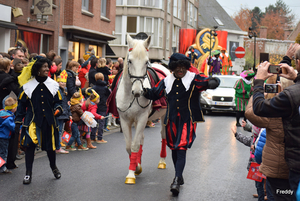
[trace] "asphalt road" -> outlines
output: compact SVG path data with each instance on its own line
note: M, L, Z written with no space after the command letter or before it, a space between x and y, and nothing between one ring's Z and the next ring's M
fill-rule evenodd
M166 201L170 200L209 201L229 201L233 200L244 201L254 201L252 194L256 193L254 181L246 179L247 173L247 165L249 157L249 147L245 146L236 140L230 130L231 126L235 124L235 117L231 114L221 113L205 115L206 122L197 124L197 136L192 147L187 153L187 161L184 173L185 184L181 187L179 196L174 198L168 188L174 177L174 170L171 158L171 151L167 148L167 168L163 170L157 169L160 151L160 125L156 124L156 128L146 128L144 148L142 159L143 172L137 177L135 185L124 185L125 178L128 172L129 162L128 154L125 150L125 143L123 135L117 129L103 137L109 143L97 145L98 149L86 151L77 151L66 154L57 155L57 165L62 174L61 179L56 180L51 171L45 151L37 154L33 166L32 184L23 186L22 182L25 172L24 159L17 161L19 168L14 170L11 175L0 175L0 201L23 201L27 200L56 201L80 200L123 201ZM252 134L244 132L247 136Z

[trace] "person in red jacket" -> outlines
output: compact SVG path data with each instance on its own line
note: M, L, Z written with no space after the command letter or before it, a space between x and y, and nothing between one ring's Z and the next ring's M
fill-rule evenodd
M97 113L98 106L97 105L100 101L100 97L93 89L89 88L86 90L86 94L90 95L90 97L83 103L82 108L83 112L87 111L91 112L96 120L100 119L104 119L105 117L98 114ZM85 133L86 137L87 144L87 148L94 149L98 147L92 145L90 136L91 130L91 128L85 125L81 126L80 127L81 133Z

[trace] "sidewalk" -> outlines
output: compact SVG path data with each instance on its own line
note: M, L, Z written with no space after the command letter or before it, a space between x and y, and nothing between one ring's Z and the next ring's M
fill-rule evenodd
M103 132L103 136L105 136L118 132L120 132L120 127L117 127L111 126L109 131ZM35 155L35 159L41 158L42 157L47 156L47 154L44 150L43 152L40 148L40 150L36 150ZM19 166L20 165L24 163L25 163L25 155L21 160L17 160L16 159L15 164Z

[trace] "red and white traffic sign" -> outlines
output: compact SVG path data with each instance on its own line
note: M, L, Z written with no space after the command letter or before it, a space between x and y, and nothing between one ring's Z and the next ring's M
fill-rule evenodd
M242 47L237 47L235 51L235 54L237 58L243 58L245 55L245 49Z

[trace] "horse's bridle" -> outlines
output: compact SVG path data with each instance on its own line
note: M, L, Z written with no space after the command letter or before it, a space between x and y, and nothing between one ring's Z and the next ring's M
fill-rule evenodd
M147 72L147 68L150 67L151 67L151 65L148 59L147 64L147 65L145 74L142 76L136 76L131 74L129 68L129 64L131 63L129 59L128 59L130 50L127 55L127 62L128 74L130 79L135 79L132 82L133 85L136 81L140 81L143 88L143 79L147 78L148 77L150 79ZM121 111L122 112L126 112L132 105L135 99L136 99L139 106L144 109L145 108L149 106L152 102L153 101L149 100L149 103L145 106L140 105L139 100L138 102L138 97L134 97L129 106L126 110L122 111L121 109L117 107L117 109Z

